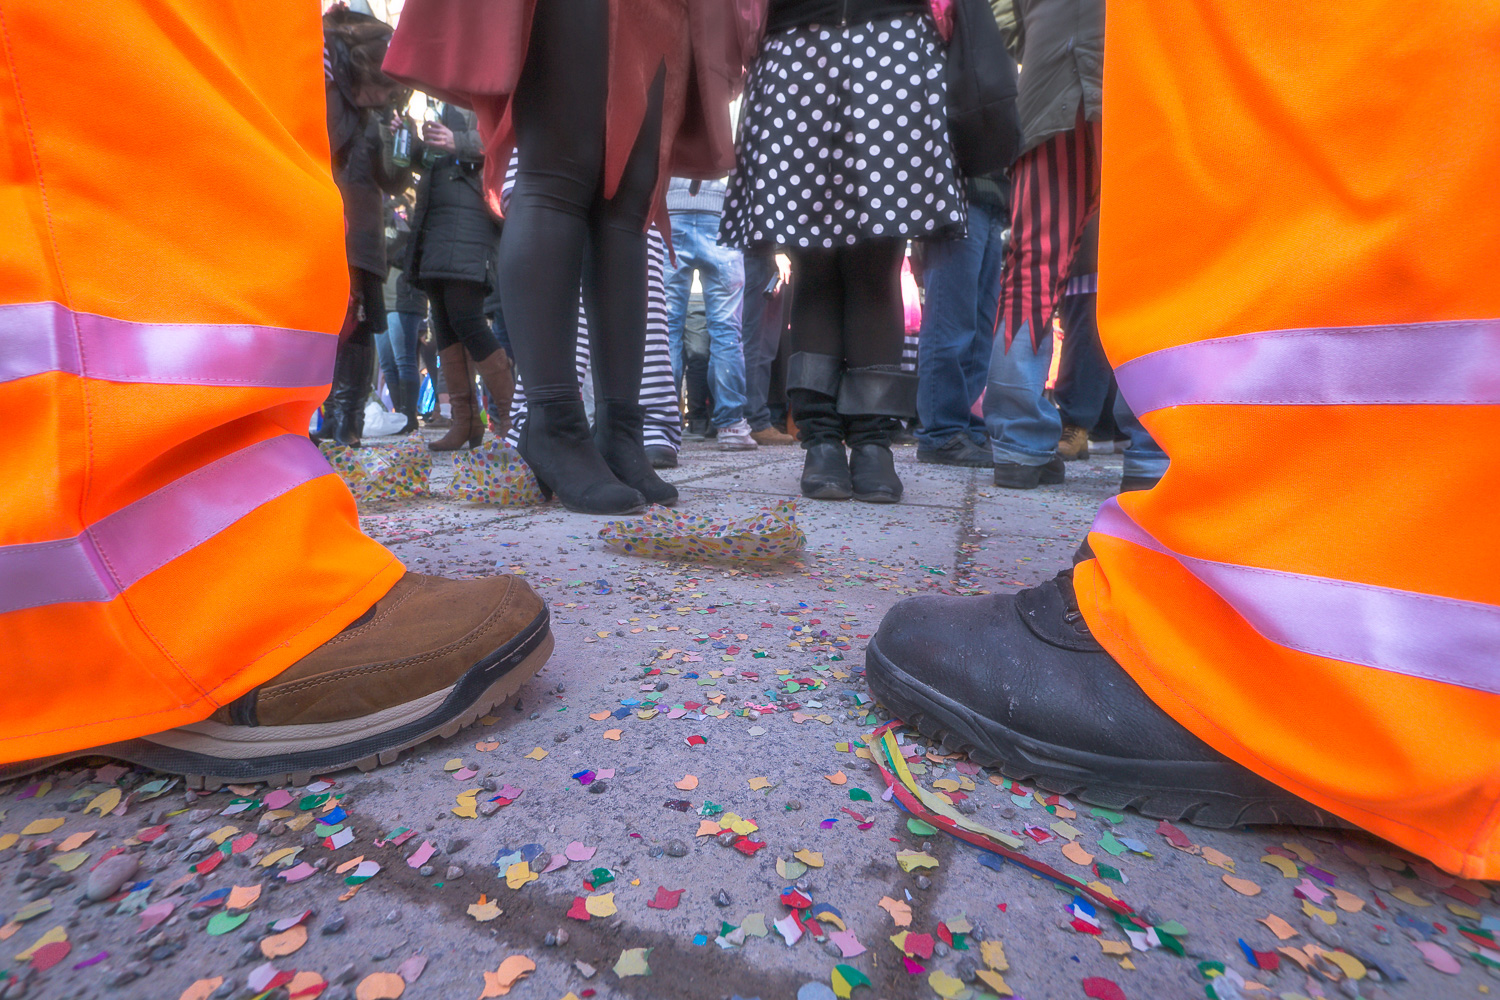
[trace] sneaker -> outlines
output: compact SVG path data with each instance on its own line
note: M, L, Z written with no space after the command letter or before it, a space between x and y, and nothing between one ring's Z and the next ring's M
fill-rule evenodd
M742 418L737 422L717 429L718 447L720 451L741 451L756 450L759 446L757 442L752 435L748 422Z
M665 445L647 445L644 450L652 468L678 468L678 453L676 449Z
M1065 469L1061 457L1055 457L1044 465L1025 465L1017 463L997 462L994 466L994 483L998 486L1014 489L1032 489L1040 485L1058 485L1065 481Z
M752 431L751 436L759 446L789 446L797 443L796 438L780 430L774 426L769 426L760 430Z
M993 463L993 456L989 449L976 444L967 433L957 433L938 446L930 447L918 443L917 458L918 462L970 467L990 467Z
M1064 461L1087 460L1089 456L1089 442L1088 431L1081 427L1069 424L1063 427L1060 440L1057 449L1058 454Z
M525 581L509 575L455 581L408 572L389 592L347 628L278 675L219 709L204 721L133 740L85 750L73 756L111 756L160 771L188 776L188 787L214 789L228 782L306 783L311 777L355 766L364 771L395 762L402 751L435 738L449 738L515 696L548 659L553 648L547 606Z

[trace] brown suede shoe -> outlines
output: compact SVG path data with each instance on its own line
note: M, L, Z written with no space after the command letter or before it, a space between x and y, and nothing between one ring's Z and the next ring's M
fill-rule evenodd
M750 437L762 446L789 446L797 443L797 439L791 435L785 433L773 426L769 426L761 430L752 432Z
M1087 429L1074 425L1065 425L1061 433L1061 437L1057 447L1057 453L1066 461L1085 460L1089 459L1089 439Z
M450 737L513 696L545 663L554 647L546 605L527 583L510 575L455 581L408 572L386 596L346 629L281 674L225 706L202 722L90 751L188 777L189 787L214 789L227 782L257 781L302 784L316 776L353 766L365 771L396 761L401 751L436 737Z

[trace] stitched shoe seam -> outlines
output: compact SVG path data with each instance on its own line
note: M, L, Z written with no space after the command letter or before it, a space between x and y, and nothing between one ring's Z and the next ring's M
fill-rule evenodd
M400 608L417 594L426 585L425 581L411 588L387 607L377 612L375 616L369 621L355 629L341 632L324 645L331 646L349 641L360 636L368 629L381 623L383 619Z

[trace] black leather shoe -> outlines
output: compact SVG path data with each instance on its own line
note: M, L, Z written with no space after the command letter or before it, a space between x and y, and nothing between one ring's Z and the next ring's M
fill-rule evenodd
M994 463L994 483L998 486L1014 489L1032 489L1040 485L1061 485L1065 479L1065 468L1062 458L1056 457L1044 465L1035 466L1016 463L998 462Z
M594 439L597 449L611 470L622 483L639 491L650 503L670 506L676 503L679 495L676 487L660 479L643 443L644 410L638 403L616 399L598 398L596 404Z
M939 446L930 447L919 444L917 452L918 462L969 467L989 467L994 463L993 456L989 449L976 444L967 433L954 434Z
M902 497L903 485L896 472L890 446L876 443L866 443L851 446L849 454L849 469L854 500L871 503L897 503Z
M665 445L651 445L645 447L645 453L652 467L657 469L678 467L678 453L676 449Z
M1013 778L1108 809L1132 807L1149 816L1220 828L1244 824L1344 825L1342 821L1283 790L1213 750L1160 709L1094 640L1078 609L1069 570L1052 581L1014 594L977 597L922 596L901 601L887 614L867 648L866 675L874 696L897 716L951 752L967 752L973 760Z
M535 475L544 496L549 499L555 494L567 509L590 514L624 514L639 511L647 505L645 497L637 490L619 481L593 443L582 400L527 405L527 417L519 435L518 450Z
M847 500L853 496L853 488L848 461L842 441L820 441L807 445L801 484L802 494L808 498L826 500Z

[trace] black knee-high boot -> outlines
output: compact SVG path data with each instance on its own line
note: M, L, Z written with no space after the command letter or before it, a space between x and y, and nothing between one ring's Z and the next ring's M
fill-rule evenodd
M787 393L803 447L806 453L800 487L804 496L815 499L843 500L853 495L849 464L844 447L844 421L836 407L843 361L834 355L799 352L788 358L787 377Z
M917 376L893 365L846 369L839 387L837 409L844 419L845 437L850 449L849 464L853 499L874 503L895 503L901 499L903 486L895 470L890 444L899 419L909 419L916 411Z
M670 506L678 500L678 490L657 475L645 451L643 439L644 408L637 402L600 397L595 400L594 443L610 469L622 483L637 490L651 503Z

